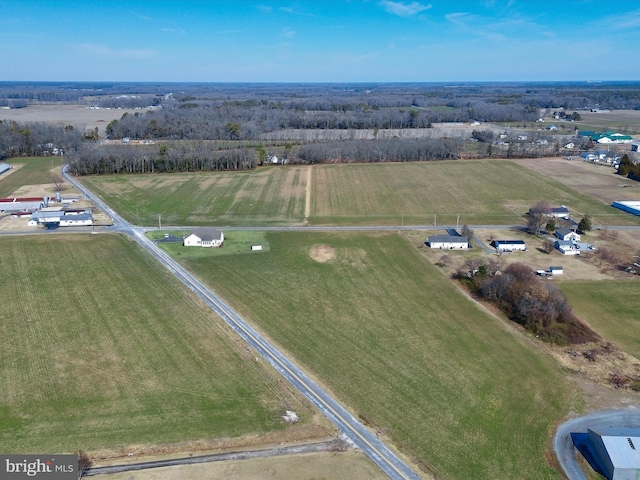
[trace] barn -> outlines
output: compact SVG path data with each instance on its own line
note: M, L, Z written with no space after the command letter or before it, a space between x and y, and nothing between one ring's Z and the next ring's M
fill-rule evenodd
M497 250L501 252L524 251L526 250L526 243L522 240L495 240L490 244Z
M447 235L441 234L443 235L433 235L428 238L427 244L430 248L447 249L469 249L469 242L467 237L461 236L457 236Z
M608 480L634 480L640 477L640 429L630 428L596 428L587 430L587 447L591 454L599 469L604 473Z

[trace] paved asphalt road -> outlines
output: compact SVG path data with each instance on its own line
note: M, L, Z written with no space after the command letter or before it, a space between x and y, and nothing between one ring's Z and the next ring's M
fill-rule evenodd
M145 236L144 229L133 227L100 199L81 184L68 175L65 167L63 176L114 221L113 230L129 235L134 239L204 301L244 339L261 357L267 361L298 390L310 400L320 411L336 425L351 442L361 450L392 479L420 479L419 475L415 472L339 403L306 375L302 370L265 339L221 299L214 294L196 278L188 272Z
M572 442L570 433L586 433L588 428L615 428L619 427L632 428L640 428L640 409L636 407L626 409L612 410L598 412L570 420L558 427L554 440L554 447L557 457L562 468L569 480L587 480L585 475L578 463L576 457L576 450Z

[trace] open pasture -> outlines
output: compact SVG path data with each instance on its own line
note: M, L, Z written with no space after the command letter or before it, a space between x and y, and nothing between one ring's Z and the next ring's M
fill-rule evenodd
M268 232L271 251L263 255L230 255L180 261L215 289L287 351L352 409L354 413L438 478L504 478L557 479L562 477L546 463L553 425L572 408L569 390L560 370L551 358L535 351L519 334L478 308L398 234Z
M577 122L573 122L566 124L572 128L578 128L581 130L588 130L600 132L609 131L615 131L631 135L635 135L640 133L640 111L636 110L613 110L605 112L598 112L580 111L581 120Z
M98 128L99 134L104 137L106 127L111 120L119 120L126 112L132 115L138 111L131 109L88 109L84 105L72 104L59 104L57 105L29 105L24 108L5 110L0 111L0 120L9 120L24 123L34 122L58 125L71 125L84 131Z
M630 354L640 359L640 319L638 315L640 308L640 298L638 294L640 283L638 278L631 278L627 280L585 281L574 281L558 283L558 287L568 298L576 313L605 338L611 341Z
M596 222L632 223L636 220L628 215L544 175L510 161L502 160L333 165L315 165L308 176L309 167L271 167L248 172L229 172L145 175L95 176L80 178L85 184L99 194L129 220L141 225L157 225L160 214L164 225L283 225L304 223L306 207L309 224L366 225L455 225L459 215L459 224L519 224L530 206L543 198L551 204L565 204L578 214L590 213ZM309 180L309 196L305 195Z
M189 173L95 176L79 178L83 182L132 223L143 225L157 225L159 214L164 225L254 225L285 224L291 221L301 221L304 215L307 168L292 167L288 168L269 168L246 172Z
M22 157L5 160L4 163L21 166L8 175L0 175L0 198L8 197L25 185L47 184L51 187L47 191L42 194L55 195L55 190L51 178L51 166L60 167L60 157Z
M288 434L281 416L286 408L296 410L303 422L293 429L305 428L314 413L306 402L300 402L275 379L272 372L252 357L228 327L134 243L117 235L52 236L0 238L0 274L3 297L0 321L0 451L10 453L72 452L81 449L119 452L144 451L151 443L156 449L164 445L192 441L214 442L221 437L234 438L277 431L283 441Z
M617 200L640 200L640 182L635 181L616 174L616 170L610 166L577 160L568 160L557 156L552 158L532 159L522 159L514 160L516 163L555 180L575 190L585 194L608 205ZM640 218L627 214L621 217L619 213L612 209L609 223L628 224L632 222L640 223ZM602 212L599 217L605 221L609 217Z
M567 204L573 212L588 213L597 221L613 219L623 221L629 216L580 192L570 189L553 179L506 160L474 160L392 164L323 165L314 167L311 223L366 224L389 223L398 225L421 224L455 225L459 214L461 224L523 224L523 216L533 204L540 200L546 200L551 204Z

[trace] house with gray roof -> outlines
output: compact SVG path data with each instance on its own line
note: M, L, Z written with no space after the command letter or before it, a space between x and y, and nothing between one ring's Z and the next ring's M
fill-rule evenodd
M224 234L222 231L212 228L201 228L195 229L188 235L183 238L183 246L189 247L193 246L202 247L222 247L224 240Z
M462 236L458 236L446 235L442 234L440 235L435 235L429 236L427 244L430 248L449 249L469 249L469 241L467 237Z

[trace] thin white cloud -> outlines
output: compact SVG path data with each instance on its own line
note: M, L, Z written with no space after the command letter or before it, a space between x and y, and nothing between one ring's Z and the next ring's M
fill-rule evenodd
M407 17L412 16L432 8L432 4L422 4L416 1L409 3L387 0L382 0L380 3L389 13L403 17Z
M161 28L162 31L171 33L175 33L184 34L186 30L182 29L166 28Z
M259 5L256 7L261 11L267 13L272 13L273 9L271 6Z
M293 38L296 34L296 32L288 27L284 27L282 30L282 35L286 38Z
M606 24L610 28L619 30L634 29L640 27L640 8L625 14L611 16L602 18L602 23Z
M279 7L279 10L283 12L295 15L311 17L316 17L316 15L299 11L289 7Z
M98 57L126 59L138 59L138 60L156 57L158 52L151 49L114 49L105 45L101 44L83 43L85 44L76 44L74 47L82 53Z
M455 13L446 14L445 17L448 21L458 26L464 27L468 26L468 21L474 18L474 16L467 12L457 12Z

